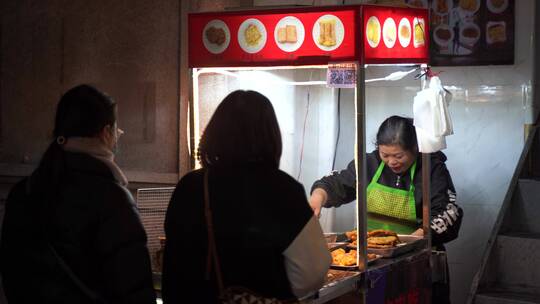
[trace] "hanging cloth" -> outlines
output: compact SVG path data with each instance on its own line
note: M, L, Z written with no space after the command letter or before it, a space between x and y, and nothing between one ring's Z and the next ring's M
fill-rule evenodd
M416 168L416 160L411 167L410 172L410 185L409 190L403 190L383 185L378 182L385 166L384 162L381 162L376 172L367 188L367 192L368 230L379 229L391 230L399 234L409 234L417 230L416 204L414 195L415 189L413 180Z

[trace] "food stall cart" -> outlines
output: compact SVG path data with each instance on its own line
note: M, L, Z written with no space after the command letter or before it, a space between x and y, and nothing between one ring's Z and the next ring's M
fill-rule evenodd
M192 97L190 107L191 156L195 156L201 132L213 109L206 105L218 102L221 98L208 98L209 93L217 90L228 91L235 87L228 78L201 84L200 78L206 75L218 75L233 78L237 81L256 82L256 76L245 76L251 71L310 70L310 77L303 81L291 81L275 80L275 83L297 86L324 85L331 87L354 87L356 116L355 125L355 158L357 177L356 221L358 226L358 233L356 265L348 268L337 267L329 272L327 284L319 291L304 300L308 302L317 303L352 301L356 303L429 303L431 280L430 258L429 195L429 166L423 166L423 228L426 233L423 239L412 240L411 246L403 246L407 250L391 250L386 256L371 263L368 259L367 235L366 188L366 151L365 70L369 65L419 66L427 64L429 51L428 11L423 9L402 8L366 5L272 9L189 14L189 53L188 63L192 73ZM328 73L326 81L312 79L313 72L322 69ZM424 164L429 164L429 157L423 157ZM263 86L272 86L274 82L268 81Z

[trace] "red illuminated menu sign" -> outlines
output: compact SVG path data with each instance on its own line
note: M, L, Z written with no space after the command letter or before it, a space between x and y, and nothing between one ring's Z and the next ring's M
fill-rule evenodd
M372 6L343 6L339 7L319 7L292 9L189 14L189 67L200 67L269 66L324 64L343 61L361 61L362 49L364 49L366 63L412 63L427 62L428 48L428 38L424 37L423 44L418 44L416 40L410 42L410 46L402 47L397 41L397 30L402 29L400 23L403 18L410 19L409 30L412 37L415 19L425 29L428 23L427 10L411 9L402 9ZM392 28L387 26L386 21L396 19L394 26L394 45L387 44L392 33ZM361 15L371 19L366 19L362 21ZM379 20L378 28L374 28L377 24L375 19Z
M362 6L362 25L363 23L362 40L364 47L363 55L364 63L369 64L398 63L427 63L429 60L429 32L428 28L429 22L428 15L428 11L424 9L418 9L372 6Z
M189 67L214 67L318 64L336 61L356 60L358 52L356 45L356 22L359 11L348 7L339 7L323 10L319 8L311 8L280 10L191 14L189 16Z

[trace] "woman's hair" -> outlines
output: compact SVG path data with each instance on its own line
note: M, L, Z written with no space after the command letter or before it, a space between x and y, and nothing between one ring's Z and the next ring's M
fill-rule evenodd
M61 146L70 137L92 137L97 136L102 129L108 125L113 125L116 121L116 102L110 97L91 86L83 84L75 87L67 91L61 98L57 106L53 135L54 138L42 157L39 165L32 175L30 182L30 189L31 193L38 193L47 200L56 193L59 184L64 174L65 168L65 153Z
M92 137L97 135L105 126L114 124L116 120L116 102L110 97L91 86L83 84L75 87L66 92L61 98L58 104L56 113L55 124L53 133L54 137L63 136L67 138L72 136L83 137Z
M205 129L200 141L197 156L203 167L218 165L230 165L254 162L270 164L271 166L278 167L282 151L282 144L280 131L277 119L271 103L267 98L258 92L238 90L231 93L220 103Z
M413 119L399 116L391 116L384 121L379 127L376 138L376 145L377 149L381 145L399 145L403 149L416 154L418 150L417 140L415 128L413 124Z

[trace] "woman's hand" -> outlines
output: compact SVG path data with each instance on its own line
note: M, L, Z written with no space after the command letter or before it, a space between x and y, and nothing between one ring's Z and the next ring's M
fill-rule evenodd
M320 188L316 188L312 193L310 199L309 198L309 203L316 217L320 217L321 208L323 207L326 202L327 198L327 193L324 189Z
M418 229L411 234L411 235L416 236L422 237L424 236L424 232L422 228L420 228Z

